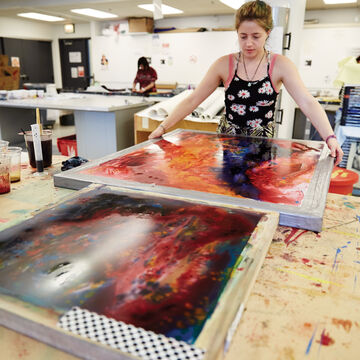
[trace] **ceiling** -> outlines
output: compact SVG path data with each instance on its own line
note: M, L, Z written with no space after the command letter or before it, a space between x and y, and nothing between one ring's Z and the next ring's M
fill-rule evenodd
M150 12L137 7L137 4L152 3L152 0L0 0L0 16L14 18L18 18L16 13L25 12L36 12L63 17L67 20L58 23L74 22L75 23L84 23L92 21L94 19L69 12L70 9L91 7L98 10L107 11L118 15L118 19L124 19L128 17L138 17L153 16ZM220 15L233 14L234 10L223 4L218 0L162 0L162 3L185 11L179 15L170 15L173 16L183 16ZM306 10L314 10L344 8L360 8L360 0L353 4L333 5L325 5L322 0L306 0ZM29 20L33 22L38 20Z

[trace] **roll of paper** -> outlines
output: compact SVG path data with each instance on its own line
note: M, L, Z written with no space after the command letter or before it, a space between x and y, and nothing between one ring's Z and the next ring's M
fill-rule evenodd
M210 95L193 111L192 115L197 117L201 117L207 110L216 101L220 98L223 103L224 99L224 88L218 88Z
M193 90L186 90L181 93L167 100L161 102L151 107L149 114L151 118L151 116L156 116L167 117L181 101L191 94Z

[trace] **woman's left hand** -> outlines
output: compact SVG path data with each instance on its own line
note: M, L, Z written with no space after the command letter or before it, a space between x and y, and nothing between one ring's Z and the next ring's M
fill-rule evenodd
M336 138L332 138L328 140L327 145L329 149L331 152L331 156L336 158L335 165L333 166L337 166L342 160L343 156L343 152Z

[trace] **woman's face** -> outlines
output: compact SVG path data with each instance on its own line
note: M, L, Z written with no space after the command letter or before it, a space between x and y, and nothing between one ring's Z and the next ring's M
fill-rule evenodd
M239 40L239 43L241 50L246 57L256 57L259 53L263 51L264 46L269 33L264 30L256 21L250 21L246 20L241 23L237 31Z
M140 64L139 67L140 70L144 70L144 68L143 64Z

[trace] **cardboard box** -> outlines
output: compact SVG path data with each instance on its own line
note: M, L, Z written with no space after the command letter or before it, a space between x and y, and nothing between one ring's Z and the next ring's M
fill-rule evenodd
M8 66L9 60L8 56L6 55L0 55L0 67L4 66Z
M142 18L130 18L128 19L129 27L129 32L145 32L152 33L153 31L154 26L154 22L152 18L149 18L146 17Z
M3 66L1 67L0 68L0 90L14 90L19 89L20 75L20 68L16 67L7 66Z

